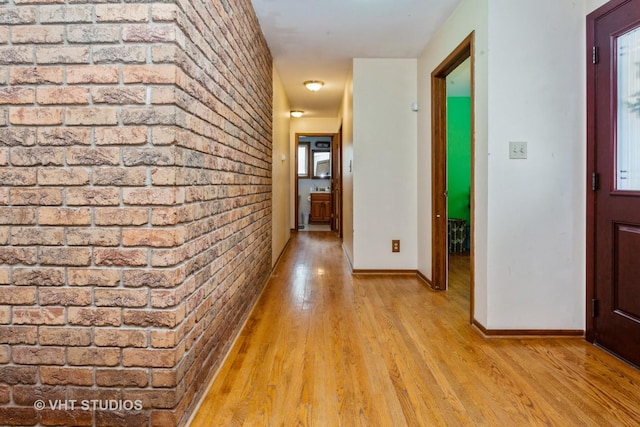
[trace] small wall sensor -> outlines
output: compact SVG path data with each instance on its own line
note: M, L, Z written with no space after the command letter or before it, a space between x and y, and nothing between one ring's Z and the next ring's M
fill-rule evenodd
M416 112L419 111L419 107L417 102L413 102L411 105L411 107L412 111Z

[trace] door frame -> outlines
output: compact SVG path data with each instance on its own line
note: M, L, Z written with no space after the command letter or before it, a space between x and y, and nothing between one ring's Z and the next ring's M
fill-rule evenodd
M319 137L317 136L331 137L330 147L332 159L333 162L333 144L337 134L333 133L315 133L306 132L302 133L295 133L295 147L294 151L295 153L294 176L294 216L295 214L294 228L297 233L299 229L299 204L297 200L299 188L298 187L298 180L299 180L297 172L298 162L298 146L300 137ZM333 217L330 223L333 230ZM333 198L333 189L332 187L331 194ZM342 144L340 140L340 149L342 148ZM312 172L310 169L310 176L312 176ZM309 154L311 157L311 149ZM342 205L341 203L340 209L342 209ZM333 176L331 180L333 183Z
M597 172L596 161L596 68L597 64L593 64L592 55L592 50L595 45L595 30L597 20L631 0L612 0L587 15L586 36L586 65L587 121L587 154L586 177L586 267L585 336L586 340L592 343L595 341L595 319L593 315L593 303L595 296L596 219L596 192L592 190L591 185L593 174Z
M447 57L431 74L432 136L432 279L431 287L437 290L447 290L448 283L447 210L446 186L447 182L447 122L446 77L465 60L470 58L471 62L471 173L470 199L471 203L470 270L470 323L474 317L475 249L475 107L475 73L474 46L475 32L471 32Z

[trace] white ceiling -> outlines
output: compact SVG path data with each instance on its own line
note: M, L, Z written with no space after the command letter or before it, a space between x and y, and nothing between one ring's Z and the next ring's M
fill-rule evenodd
M446 19L461 0L251 0L274 59L275 65L284 84L292 109L303 109L306 117L337 117L346 80L353 58L416 58L422 50L433 33ZM309 92L303 85L304 80L321 80L325 82L323 89L315 93Z

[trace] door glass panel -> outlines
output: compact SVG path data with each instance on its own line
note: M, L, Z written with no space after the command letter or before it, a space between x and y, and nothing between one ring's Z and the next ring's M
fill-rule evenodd
M621 35L617 40L617 80L618 84L617 103L617 157L616 168L617 174L616 181L618 190L640 191L640 27Z

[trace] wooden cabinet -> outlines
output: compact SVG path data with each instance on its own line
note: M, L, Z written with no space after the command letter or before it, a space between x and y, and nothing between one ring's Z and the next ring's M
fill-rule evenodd
M327 193L311 193L311 203L310 222L319 223L329 223L331 219L331 195L328 191Z

